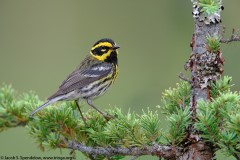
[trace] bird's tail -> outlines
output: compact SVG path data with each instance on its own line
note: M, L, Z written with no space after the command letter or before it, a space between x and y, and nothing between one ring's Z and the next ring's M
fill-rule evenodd
M47 102L42 105L30 113L30 117L33 117L35 113L36 113L49 105L58 101L62 99L62 96L57 96L59 97L56 97L47 101Z

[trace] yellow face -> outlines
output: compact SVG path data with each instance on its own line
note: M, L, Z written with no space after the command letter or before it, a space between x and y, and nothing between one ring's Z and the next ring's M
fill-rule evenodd
M117 46L115 42L110 39L103 39L99 41L95 44L93 46L91 49L91 55L101 61L104 61L112 55L110 54L117 54L117 49L121 47Z

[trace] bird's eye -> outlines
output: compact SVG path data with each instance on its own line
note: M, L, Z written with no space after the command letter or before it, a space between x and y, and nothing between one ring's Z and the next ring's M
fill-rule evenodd
M107 48L105 47L101 47L101 52L106 52L107 50Z

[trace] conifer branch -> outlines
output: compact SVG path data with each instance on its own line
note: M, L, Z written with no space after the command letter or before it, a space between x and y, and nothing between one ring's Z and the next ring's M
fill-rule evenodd
M169 130L164 133L161 129L161 121L158 116L158 112L145 111L141 116L134 113L123 114L120 109L117 108L107 111L116 117L108 122L99 114L91 109L83 114L87 118L88 128L81 119L76 107L74 103L62 103L61 105L51 106L40 112L32 119L28 118L30 112L41 103L36 95L32 92L18 96L11 87L5 85L0 90L0 103L5 105L0 105L0 117L4 117L4 119L0 118L0 129L3 130L14 126L13 123L4 123L9 119L15 122L20 119L25 119L25 125L30 134L34 137L41 148L47 147L51 149L62 148L66 148L83 152L89 157L95 158L107 157L111 159L121 159L124 155L132 156L151 155L161 157L165 159L179 159L184 151L185 146L189 143L187 130L191 124L191 113L189 106L191 91L191 84L183 80L177 87L165 91L163 95L161 111L168 116L169 126ZM224 77L211 85L211 90L212 102L201 102L196 116L197 120L195 125L196 129L202 133L201 136L205 141L210 142L227 153L236 157L240 152L237 148L240 143L239 139L238 120L240 109L240 94L230 92L231 82L231 77ZM202 150L210 150L202 143L197 142L190 144ZM215 135L213 139L212 133Z
M170 146L158 145L156 144L152 146L133 147L129 148L115 147L117 148L109 147L91 147L81 144L74 142L68 142L67 148L75 150L80 150L78 151L84 152L93 156L94 157L96 157L98 155L103 155L107 157L110 157L115 155L130 156L134 156L151 155L164 158L167 159L171 159L175 158L177 154L177 150L174 146Z

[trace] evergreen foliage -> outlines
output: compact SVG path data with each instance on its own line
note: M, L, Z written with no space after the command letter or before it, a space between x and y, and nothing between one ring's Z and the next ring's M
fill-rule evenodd
M191 112L189 108L191 88L187 82L182 81L174 88L164 91L160 111L164 113L169 123L169 130L164 132L161 129L162 122L159 116L159 111L153 112L149 110L143 111L141 115L131 112L124 114L118 107L107 111L115 117L107 122L102 115L91 109L83 114L87 120L87 126L85 126L74 103L72 102L64 102L56 104L43 110L30 119L29 114L31 111L42 103L36 95L32 92L17 95L16 91L9 85L3 85L0 89L0 130L2 131L8 128L21 125L26 127L29 133L36 141L42 149L46 148L50 149L61 148L67 148L68 142L74 141L87 146L98 147L123 147L128 148L135 147L150 146L156 144L162 144L180 146L184 143L188 128L191 123ZM236 92L230 90L232 78L226 76L211 85L211 94L212 100L209 102L200 101L198 105L197 116L197 121L194 126L197 131L200 132L201 138L215 146L230 155L240 155L240 95ZM114 156L109 159L122 159L124 156ZM104 156L97 156L96 159L104 159Z
M217 12L220 7L220 0L199 0L199 6L201 9L200 11L204 13L205 13L206 16L208 16L212 15Z
M195 124L196 129L201 132L201 137L205 140L210 142L230 155L239 155L240 153L240 113L240 97L239 93L230 91L230 83L232 79L229 77L225 77L220 80L215 84L212 85L212 89L211 93L213 98L211 102L205 102L201 101L198 108L197 115L198 120Z
M220 51L220 44L219 37L215 35L216 36L212 37L209 35L207 36L207 40L206 44L209 52L211 52L216 53Z

